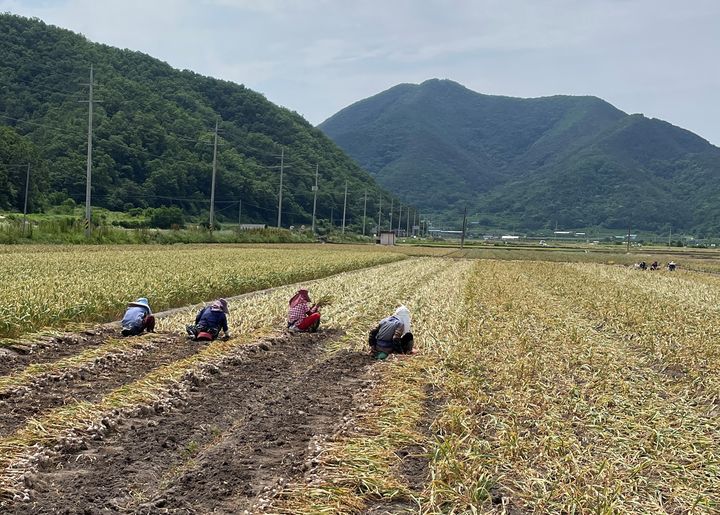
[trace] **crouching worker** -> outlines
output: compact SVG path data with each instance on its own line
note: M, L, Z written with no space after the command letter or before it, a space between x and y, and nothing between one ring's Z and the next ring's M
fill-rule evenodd
M225 339L230 337L227 320L227 315L229 312L227 300L221 298L213 302L208 306L205 307L197 314L194 325L189 325L185 327L189 337L196 341L210 341L214 340L218 337L221 330L224 332Z
M371 350L371 354L378 359L385 359L388 355L393 353L404 354L413 354L413 336L411 332L411 321L409 309L404 306L400 306L396 310L394 314L380 321L378 325L370 331L368 341Z
M318 310L318 305L310 305L310 298L307 290L301 289L289 300L288 321L288 330L293 333L298 332L316 332L319 326L321 316Z
M121 334L124 336L132 336L141 334L143 331L154 332L155 324L155 319L152 315L150 306L147 298L138 298L136 301L130 302L121 322Z

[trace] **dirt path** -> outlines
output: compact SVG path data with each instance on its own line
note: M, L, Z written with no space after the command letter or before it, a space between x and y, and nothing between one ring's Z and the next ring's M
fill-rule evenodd
M31 487L31 500L8 506L13 513L204 513L213 512L226 513L259 512L274 486L298 478L314 464L310 460L314 441L337 430L370 386L368 371L373 362L368 355L346 352L329 355L323 349L326 343L341 335L330 332L314 335L282 336L240 349L217 367L212 367L206 380L192 382L188 391L175 400L173 410L122 420L114 431L99 440L87 439L80 445L58 450L56 456L40 471L26 481Z
M34 379L33 382L14 391L0 394L0 436L4 436L24 425L30 418L49 409L82 401L95 402L112 390L142 377L152 370L198 352L204 345L189 342L183 337L173 334L158 333L137 338L137 347L124 352L111 353L102 357L75 370L70 370L47 375L43 374Z

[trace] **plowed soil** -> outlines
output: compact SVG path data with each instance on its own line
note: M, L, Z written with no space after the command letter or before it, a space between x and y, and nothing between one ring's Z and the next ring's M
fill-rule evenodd
M5 436L25 424L28 419L46 410L81 401L93 402L101 399L104 395L113 389L136 380L155 368L188 356L200 349L200 345L179 340L176 335L164 334L148 334L138 340L137 347L127 352L113 353L77 369L39 376L31 383L13 391L0 394L0 436ZM57 358L57 354L53 353L52 358Z
M11 513L229 513L261 513L274 489L289 481L298 480L313 466L313 442L337 431L372 386L368 370L373 362L368 355L344 351L329 355L325 344L341 335L332 332L313 334L285 335L246 346L209 369L208 376L191 382L169 403L170 409L141 411L144 415L120 418L108 434L85 438L81 444L57 450L50 461L25 482L30 488L30 501L15 501L5 508ZM166 340L154 350L126 359L115 369L62 384L60 391L38 389L31 395L10 400L13 414L5 430L18 426L25 417L70 398L96 399L111 389L147 372L148 367L160 366L164 360L173 361L195 351L193 345L177 337L158 335Z
M109 338L118 336L118 328L109 324L79 333L62 333L52 336L38 336L16 344L0 347L0 376L7 375L23 368L32 363L47 363L78 354L84 350L101 345L106 342Z

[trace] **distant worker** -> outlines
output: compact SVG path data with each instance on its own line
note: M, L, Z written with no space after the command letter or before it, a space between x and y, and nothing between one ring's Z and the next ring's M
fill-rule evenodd
M647 269L647 265L645 261L641 261L640 264L640 268L641 270L645 270Z
M659 266L659 265L658 261L655 261L651 264L650 269L651 270L658 270Z
M671 272L676 270L676 265L674 261L670 261L667 266L668 267L668 271L672 271Z
M410 313L407 307L402 305L395 310L394 314L380 321L377 326L370 331L368 341L371 352L376 359L385 359L388 355L393 353L402 354L412 354L415 352L413 348L414 344L411 329L411 320Z
M289 304L287 324L288 330L293 333L300 332L316 332L319 326L321 316L319 312L319 306L316 304L311 305L309 295L307 289L301 289L290 299Z
M143 331L154 332L155 324L155 319L152 315L150 306L147 298L138 298L136 301L130 302L121 322L121 334L124 336L132 336L141 334Z
M229 312L227 300L220 298L199 311L196 317L194 325L189 325L185 327L189 337L196 341L211 341L217 338L222 330L226 339L230 337L230 333L228 328L227 315Z

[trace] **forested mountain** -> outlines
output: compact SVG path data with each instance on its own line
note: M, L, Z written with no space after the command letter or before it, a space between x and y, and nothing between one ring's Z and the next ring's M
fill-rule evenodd
M685 230L720 234L720 150L695 134L665 122L640 115L628 115L599 98L563 96L527 99L478 94L452 81L432 79L419 85L403 84L349 106L319 125L322 130L377 178L380 183L424 212L434 212L437 219L456 220L467 203L469 213L483 226L521 229L598 227L627 228L630 223L634 228L654 231Z
M276 224L280 155L284 147L283 226L311 222L316 163L319 168L318 218L329 219L333 208L336 223L341 217L345 184L348 180L348 222L361 223L364 192L368 190L368 212L373 214L377 200L386 193L327 137L298 114L275 105L259 94L237 84L182 71L141 53L90 42L82 36L32 19L6 14L0 18L0 209L22 209L26 163L32 164L31 209L50 203L59 203L69 198L82 203L85 197L88 108L88 87L90 66L94 65L96 105L94 109L93 204L117 210L149 206L178 206L202 219L209 208L215 122L219 119L218 171L215 206L219 219L237 220L240 199L244 220Z

